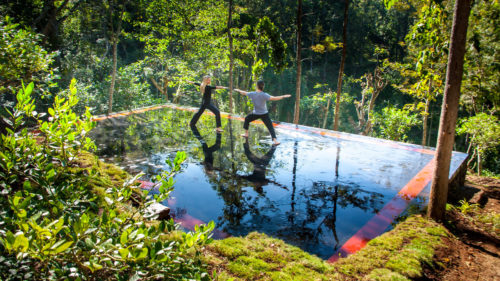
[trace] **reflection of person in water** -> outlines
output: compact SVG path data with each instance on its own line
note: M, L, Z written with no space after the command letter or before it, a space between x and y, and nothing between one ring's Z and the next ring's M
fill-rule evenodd
M246 176L242 176L242 178L246 179L254 184L254 188L258 193L262 193L262 187L266 185L270 182L265 175L267 166L270 162L276 149L276 146L272 145L270 149L263 157L258 157L250 151L248 140L247 138L244 144L244 150L245 154L250 161L254 164L254 169L252 174Z
M220 149L221 143L221 134L220 132L216 132L216 140L215 144L209 147L206 142L201 135L195 125L191 125L190 127L195 137L199 140L202 145L203 152L205 158L203 162L204 167L209 171L213 170L213 160L214 162L213 152L218 151L216 150Z

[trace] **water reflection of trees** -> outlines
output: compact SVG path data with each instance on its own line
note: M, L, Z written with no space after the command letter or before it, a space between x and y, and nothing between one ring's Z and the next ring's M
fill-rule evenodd
M97 128L92 131L92 136L98 145L98 149L97 153L100 157L107 158L113 158L113 162L121 165L129 171L136 172L140 169L147 174L153 175L158 173L165 168L165 158L173 158L178 150L183 150L192 153L195 159L204 159L203 154L203 150L196 146L190 145L195 142L190 131L186 129L192 114L192 112L169 109L163 109L161 110L149 111L124 117L113 118L100 121ZM207 125L208 120L205 115L199 122L199 129L201 134L213 133L213 129ZM215 134L213 136L209 136L207 141L213 141L217 142Z
M189 131L185 130L185 124L192 113L167 109L161 110L149 111L139 114L129 115L131 116L107 119L99 122L98 127L93 130L91 136L103 147L98 152L100 155L113 156L120 155L128 151L140 151L149 155L157 151L161 151L168 147L179 145L183 144L188 136Z
M337 208L340 207L346 209L350 207L360 209L369 213L376 213L383 204L383 194L364 190L358 186L352 184L346 185L334 181L332 182L314 182L311 187L300 191L301 204L305 209L304 215L300 217L295 216L290 221L290 228L281 230L280 235L287 236L296 235L301 239L309 239L309 243L319 243L320 236L328 230L334 237L338 245L339 241L336 229Z
M145 162L149 165L164 164L165 157L173 157L175 150L186 150L189 156L188 163L203 163L208 181L224 203L221 217L217 218L219 228L236 235L243 235L258 228L265 232L283 238L289 242L310 250L319 244L334 243L334 249L338 246L339 240L336 227L338 209L357 209L369 213L376 213L382 205L383 194L365 190L358 186L342 180L339 170L340 147L338 144L335 166L332 165L332 181L315 181L309 186L297 186L299 176L297 169L300 152L298 142L294 143L293 154L292 183L279 183L273 180L273 174L281 167L287 166L286 159L277 159L272 161L272 169L267 169L277 148L260 141L262 137L259 130L253 131L247 143L239 135L242 131L241 122L235 122L230 119L223 119L225 131L222 135L214 133L213 118L202 118L193 132L186 128L192 113L172 110L161 110L130 116L126 118L110 119L99 125L95 137L99 139L100 155L128 158L132 162ZM287 189L277 198L268 195L270 188ZM274 222L277 218L282 220L278 223ZM313 146L307 149L319 149Z
M293 156L294 162L292 172L292 188L290 194L289 209L280 202L269 198L266 194L267 189L279 187L279 183L259 181L266 189L258 190L257 196L250 196L245 188L249 183L245 182L246 178L242 176L226 173L218 183L217 191L225 203L223 211L223 217L219 217L219 226L223 227L225 231L236 232L235 234L242 234L254 230L258 223L260 228L267 224L267 229L260 230L282 238L289 242L306 248L321 244L325 244L332 236L335 241L334 249L338 249L339 241L336 228L337 208L355 208L370 213L376 213L383 204L383 194L365 190L355 184L340 182L338 172L340 147L337 151L337 157L335 167L335 179L331 181L321 181L313 182L312 186L304 188L296 186L297 178L298 146L295 142ZM288 218L288 223L277 225L272 223L273 217L282 216ZM249 159L253 159L254 167L260 163L251 154ZM270 159L260 156L266 160L261 163L267 165ZM270 150L271 157L274 151Z

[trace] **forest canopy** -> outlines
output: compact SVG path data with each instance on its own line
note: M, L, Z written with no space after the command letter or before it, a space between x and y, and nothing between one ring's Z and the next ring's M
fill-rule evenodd
M187 155L180 151L166 162L169 166L153 179L159 192L153 194L141 189L138 180L143 174L132 176L111 164L104 163L92 152L98 150L89 135L96 125L93 116L168 103L184 106L199 105L202 94L193 84L210 74L213 85L222 86L212 99L221 111L239 115L249 113L253 106L244 95L233 94L232 88L253 91L258 80L265 80L265 91L274 96L292 95L289 99L269 103L269 112L273 120L329 129L427 146L436 147L449 53L456 49L450 47L454 0L350 0L336 1L314 0L103 0L0 0L0 206L0 280L95 280L211 280L200 258L202 248L210 243L215 224L196 225L193 231L180 232L174 220L152 220L147 208L168 198L176 175ZM471 6L454 150L468 152L468 169L483 175L498 177L500 173L500 5L498 0L475 0Z
M339 130L431 146L435 146L445 75L452 15L453 1L303 1L299 15L297 1L233 1L230 10L228 1L217 0L203 1L176 0L130 1L103 1L85 0L45 1L2 1L0 8L0 30L2 34L0 65L0 96L8 111L15 106L15 95L23 83L35 82L36 103L46 109L57 93L67 88L74 78L78 89L77 112L83 113L87 106L92 114L102 114L167 102L193 106L200 101L196 89L185 81L199 81L203 75L211 74L215 84L228 85L231 59L235 67L231 69L234 88L252 90L257 79L267 80L266 91L272 94L290 94L293 98L271 105L270 112L274 119L292 123L296 102L301 113L298 124L333 129L337 95L339 104ZM497 135L500 99L499 78L499 1L474 1L470 18L459 117L459 133L456 140L456 149L471 153L470 167L493 174L499 174L498 141L480 145L477 140ZM216 97L217 106L223 111L230 111L230 96L234 105L233 114L244 114L251 107L245 98L222 90ZM482 122L484 130L469 130L471 122ZM297 30L298 16L302 25ZM300 92L297 102L293 97ZM297 61L297 49L301 60Z

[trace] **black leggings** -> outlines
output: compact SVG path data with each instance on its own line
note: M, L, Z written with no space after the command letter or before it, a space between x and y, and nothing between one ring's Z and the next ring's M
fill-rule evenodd
M261 119L269 131L273 139L276 139L276 136L273 125L268 113L262 114L257 114L249 113L245 118L244 122L244 126L243 126L246 131L249 127L249 123L254 121L258 119Z
M205 110L206 109L208 109L213 112L216 117L216 125L218 128L221 127L221 122L220 111L211 103L202 103L202 104L199 109L192 118L190 122L190 125L193 126L197 123L199 119Z

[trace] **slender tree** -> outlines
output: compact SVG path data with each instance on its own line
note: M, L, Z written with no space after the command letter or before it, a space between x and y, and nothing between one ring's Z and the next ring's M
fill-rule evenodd
M346 55L346 33L348 20L348 16L349 0L345 0L344 19L343 24L342 55L338 78L337 89L336 99L334 123L334 130L338 130L339 117L340 101L341 92L342 84L342 80L344 68L345 59Z
M110 39L112 46L113 66L111 76L111 82L109 90L108 110L108 114L112 113L113 98L116 79L117 69L117 46L119 39L124 12L126 2L121 4L121 5L114 1L108 1L109 8L109 15L110 35ZM115 11L115 8L118 8L118 11ZM115 7L116 4L119 7Z
M468 20L471 8L471 0L456 0L454 8L454 13L451 37L450 38L450 49L448 61L443 103L442 106L435 161L436 163L433 174L428 211L428 216L436 220L442 220L444 217L447 198L449 178L449 170L451 157L454 141L455 130L457 118L461 84L463 72L466 39L468 24Z
M299 120L300 108L300 104L301 82L301 36L302 14L302 0L298 0L297 19L297 35L296 58L297 64L296 87L296 98L295 105L294 118L293 123L298 125Z
M233 51L233 39L231 34L232 18L232 12L233 0L229 0L228 17L228 28L227 28L229 44L229 103L230 113L233 113L233 99L232 95L233 87L233 68L234 64Z

